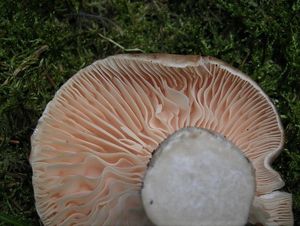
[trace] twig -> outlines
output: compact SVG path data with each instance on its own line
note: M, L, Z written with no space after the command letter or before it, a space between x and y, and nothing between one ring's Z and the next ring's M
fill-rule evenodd
M9 140L9 143L14 144L18 144L21 142L19 140L15 140L11 139L13 140ZM0 141L4 141L5 139L1 137L0 136Z
M53 79L51 79L53 78L49 76L47 72L45 75L45 76L49 82L52 86L54 88L56 88L56 85Z
M79 17L89 19L97 20L101 22L104 26L108 27L109 25L110 24L114 26L121 32L122 32L122 30L120 26L119 26L113 21L105 17L99 16L101 15L96 15L84 12L80 11L82 12L66 14L67 17Z
M247 52L247 53L240 66L242 69L243 67L246 62L246 61L248 58L250 54L250 52Z
M48 45L43 45L26 58L23 61L19 66L13 73L13 76L15 76L19 74L22 71L26 70L28 67L37 62L41 54L48 50L49 49Z
M132 48L128 49L124 47L110 38L107 37L99 33L98 34L99 36L104 39L110 42L121 49L126 52L140 52L145 53L144 51L138 48Z

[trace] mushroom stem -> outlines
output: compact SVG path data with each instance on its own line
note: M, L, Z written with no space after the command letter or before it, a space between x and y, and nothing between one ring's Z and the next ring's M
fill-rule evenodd
M245 225L248 220L250 208L255 194L255 180L254 171L251 164L242 152L229 141L220 135L204 129L194 128L185 128L176 132L165 140L154 153L144 178L144 185L142 191L142 199L145 210L150 220L155 224L159 226L166 225L181 225L190 226L209 225L220 226L228 225L232 226L239 225Z

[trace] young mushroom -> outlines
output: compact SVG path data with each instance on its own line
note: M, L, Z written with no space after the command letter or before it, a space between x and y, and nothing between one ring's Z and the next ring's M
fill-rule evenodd
M269 98L248 76L219 60L209 57L172 55L164 54L133 54L112 56L96 62L80 71L67 82L56 94L54 98L47 106L32 137L32 146L30 161L33 171L33 182L37 211L45 225L150 225L154 224L159 225L244 225L247 221L264 225L293 225L293 218L290 194L278 191L284 184L279 174L271 168L270 164L279 153L283 145L283 129L275 108Z

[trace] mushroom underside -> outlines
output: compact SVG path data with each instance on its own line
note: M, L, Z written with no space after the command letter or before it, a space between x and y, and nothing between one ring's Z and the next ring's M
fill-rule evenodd
M212 58L174 56L170 55L128 55L121 55L98 61L77 73L57 92L54 98L47 106L32 137L32 148L30 160L33 170L33 182L37 211L45 225L62 225L66 224L91 225L146 225L150 224L143 207L140 192L145 172L153 151L157 149L160 143L170 135L182 128L189 127L204 128L220 134L239 148L251 162L255 170L257 210L265 212L262 216L252 213L252 221L256 222L266 215L268 224L292 225L291 197L278 191L272 196L274 190L281 188L284 184L278 173L271 168L270 164L279 152L283 143L283 131L276 111L270 100L256 84L243 74Z

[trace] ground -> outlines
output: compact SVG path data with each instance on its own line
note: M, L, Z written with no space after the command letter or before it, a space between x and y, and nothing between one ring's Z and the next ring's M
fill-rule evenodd
M59 1L36 0L12 1L0 0L0 209L0 225L41 225L35 209L31 179L31 169L27 159L30 153L30 137L45 106L62 84L77 71L96 60L110 55L135 51L148 53L157 52L208 55L219 58L238 68L253 78L271 98L278 110L285 128L286 140L283 151L273 165L275 169L279 171L286 183L283 190L293 193L293 207L295 218L295 225L300 225L300 47L300 1L268 0L263 1L245 0L239 2L220 0L202 1L190 0L182 1L152 0L143 1L105 0L98 1L94 0L82 1L69 0Z

